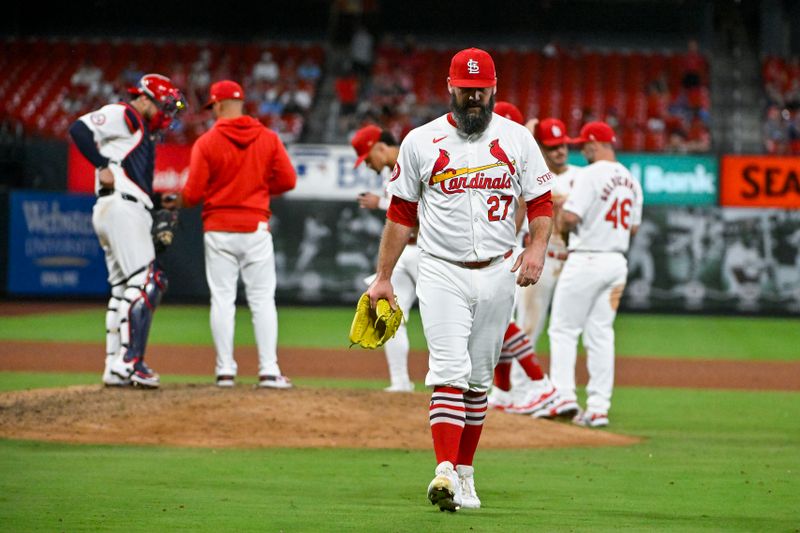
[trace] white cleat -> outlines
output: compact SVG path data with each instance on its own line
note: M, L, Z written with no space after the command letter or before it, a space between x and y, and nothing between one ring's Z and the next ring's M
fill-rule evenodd
M609 425L609 421L607 413L597 413L585 412L581 413L579 412L572 420L573 423L580 426L593 428L606 427Z
M488 405L489 408L503 411L509 411L513 406L513 400L511 392L502 390L495 386L494 385L487 399Z
M231 388L235 386L235 377L232 375L218 375L216 378L216 386L220 388Z
M444 511L455 512L460 509L462 505L461 486L458 475L449 461L444 461L438 465L435 471L436 475L429 485L427 492L428 498L432 505L438 505L440 511Z
M260 375L258 386L260 388L283 389L289 389L293 388L293 384L288 377L281 375Z
M481 502L476 492L474 481L474 466L460 465L456 467L456 469L459 479L462 495L462 508L467 509L479 509L481 506Z
M580 408L576 401L561 399L539 410L532 413L531 416L535 418L542 418L549 419L563 417L572 418L580 412Z
M383 389L385 392L396 393L403 393L414 392L415 387L413 382L408 381L390 385L390 386Z
M529 415L541 410L553 404L558 400L558 395L557 391L554 387L543 393L533 390L528 393L520 404L512 406L507 411L517 414Z

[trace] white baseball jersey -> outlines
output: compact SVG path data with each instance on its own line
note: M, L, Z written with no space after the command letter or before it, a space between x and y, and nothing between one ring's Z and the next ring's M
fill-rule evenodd
M147 207L152 209L153 205L150 196L152 192L153 154L152 141L147 137L147 132L137 113L129 111L130 107L123 104L108 104L96 111L85 114L79 118L92 132L99 152L112 162L109 166L114 175L114 187L116 191L133 195ZM95 182L95 191L99 190L100 186L96 171ZM137 175L130 176L131 172Z
M450 115L445 115L411 131L402 143L398 159L388 189L390 194L419 204L420 235L418 243L420 248L434 256L451 261L482 261L503 255L515 246L515 214L520 194L527 201L550 192L552 176L536 143L527 128L495 114L485 131L468 136L458 130Z
M554 202L559 201L563 202L568 196L572 188L576 176L581 167L568 164L566 170L560 174L553 174L552 196ZM553 231L548 244L548 250L560 254L566 253L567 249L566 244L559 232Z
M630 230L641 223L643 196L641 186L620 162L598 161L592 164L579 170L575 178L574 186L563 207L564 211L569 211L579 216L582 220L574 232L569 235L569 251L617 252L626 253L630 242Z

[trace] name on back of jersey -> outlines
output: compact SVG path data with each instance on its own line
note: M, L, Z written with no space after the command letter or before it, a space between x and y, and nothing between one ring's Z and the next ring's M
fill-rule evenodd
M617 187L624 187L630 189L635 195L636 193L635 185L632 179L625 176L615 175L607 181L602 190L600 199L605 202Z

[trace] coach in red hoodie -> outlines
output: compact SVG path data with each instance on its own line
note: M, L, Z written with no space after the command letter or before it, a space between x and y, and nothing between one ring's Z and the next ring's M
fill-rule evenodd
M233 350L235 303L238 277L241 272L252 316L259 357L259 387L286 389L292 386L290 380L282 375L277 360L277 314L275 302L276 276L273 242L269 229L270 197L293 189L296 184L296 175L286 150L276 133L267 128L254 118L243 114L244 92L239 84L226 80L212 84L210 91L210 99L205 108L212 108L216 121L214 126L197 140L192 149L189 176L182 192L182 205L188 207L202 203L206 275L211 294L210 322L216 350L216 384L221 387L232 387L237 373Z

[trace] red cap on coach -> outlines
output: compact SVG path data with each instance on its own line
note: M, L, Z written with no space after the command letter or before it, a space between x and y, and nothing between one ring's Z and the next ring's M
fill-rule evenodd
M210 92L210 98L207 103L203 106L205 110L209 108L215 103L223 100L230 99L244 100L245 95L241 86L236 82L228 80L222 80L211 85Z
M378 126L372 125L367 125L356 132L351 140L351 144L355 150L358 156L354 166L354 168L359 166L366 158L373 146L377 143L380 138L382 130Z
M521 111L514 105L509 102L503 101L497 101L494 108L494 113L495 113L515 122L522 125L524 124L524 118Z
M613 129L607 124L600 121L586 123L581 129L580 136L572 140L572 144L581 144L592 141L608 143L612 143L616 142L616 137Z
M534 129L534 138L543 145L548 146L556 146L573 142L575 141L566 136L566 125L560 120L556 118L545 118L537 123Z
M458 52L452 58L449 71L449 81L452 86L467 88L483 88L496 86L497 80L494 62L490 54L483 50L475 48L469 48Z

